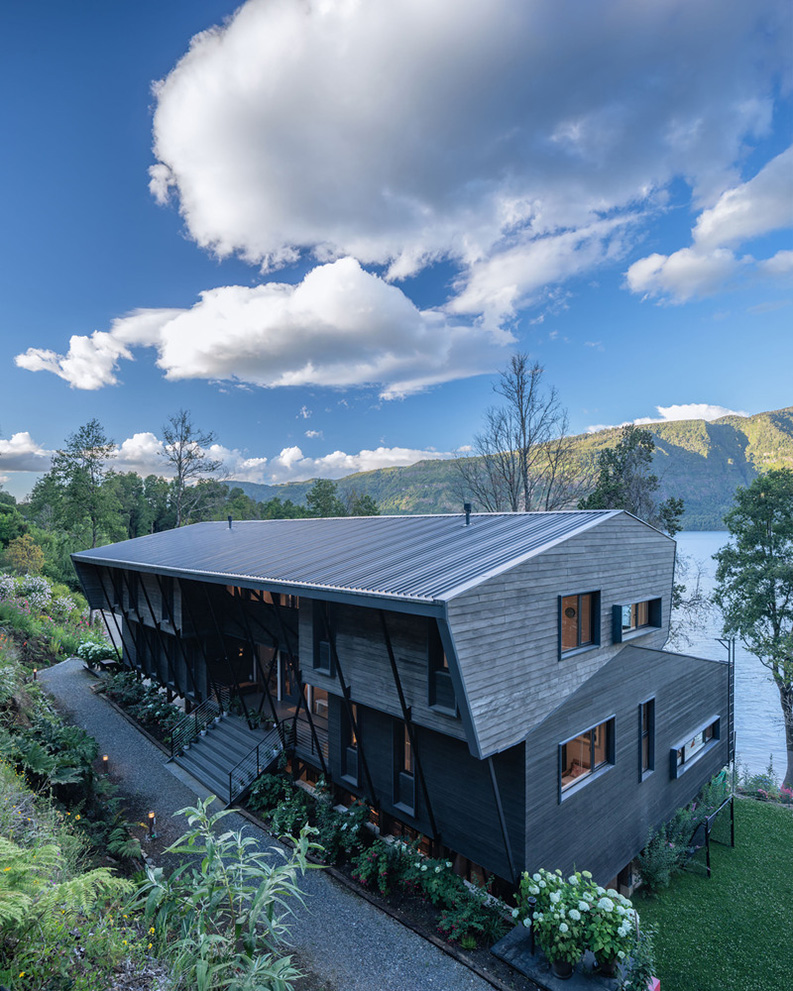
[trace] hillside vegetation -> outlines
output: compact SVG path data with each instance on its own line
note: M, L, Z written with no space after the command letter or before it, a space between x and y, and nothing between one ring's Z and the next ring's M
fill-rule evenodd
M731 506L735 489L749 484L760 472L772 467L793 467L793 407L747 417L727 416L714 421L690 420L646 425L655 439L654 470L661 479L661 499L673 495L683 498L685 503L684 528L694 530L721 529L724 514ZM383 514L458 512L470 496L465 491L454 460L433 460L346 476L337 482L341 494L352 488L375 499ZM228 482L229 487L238 486L253 499L266 500L276 496L301 504L314 481L267 485L236 481ZM620 427L573 437L574 456L583 470L604 447L616 446L620 436Z

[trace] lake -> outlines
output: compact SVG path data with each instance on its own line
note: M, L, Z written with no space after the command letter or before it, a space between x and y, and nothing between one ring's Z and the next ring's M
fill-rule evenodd
M765 771L772 753L777 774L781 778L785 771L786 757L784 726L778 690L771 679L770 672L736 640L735 707L736 749L740 763L754 773ZM684 531L676 536L678 555L684 555L701 563L703 567L703 584L707 593L714 589L716 563L711 556L728 542L729 534L725 531ZM716 639L721 633L721 618L716 607L704 628L687 631L692 644L678 648L682 652L704 657L722 659L726 657L726 650Z

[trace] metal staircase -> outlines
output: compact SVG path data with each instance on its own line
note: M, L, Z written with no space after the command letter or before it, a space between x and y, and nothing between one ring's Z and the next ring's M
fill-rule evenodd
M250 729L245 720L224 712L219 718L206 724L202 732L180 751L173 754L172 760L195 778L222 800L230 804L244 792L260 774L276 763L283 749L281 737L277 728L268 732Z

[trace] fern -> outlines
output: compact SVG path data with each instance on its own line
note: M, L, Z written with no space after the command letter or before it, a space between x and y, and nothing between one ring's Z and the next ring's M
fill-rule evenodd
M61 862L61 849L55 844L44 844L31 849L26 849L0 836L0 927L6 935L13 933L20 935L34 923L38 923L44 928L56 909L60 910L59 915L73 915L79 912L88 912L109 900L128 896L134 886L128 881L113 876L107 868L98 868L60 882L50 880Z

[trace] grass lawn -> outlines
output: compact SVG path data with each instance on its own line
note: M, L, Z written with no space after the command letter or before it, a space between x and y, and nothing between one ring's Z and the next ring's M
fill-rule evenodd
M633 900L643 922L657 925L656 960L662 991L774 991L793 986L791 947L793 936L793 809L747 799L735 799L736 848L711 843L712 876L709 881L703 872L688 871L675 875L669 887L653 898ZM715 835L728 837L727 822L714 830Z

